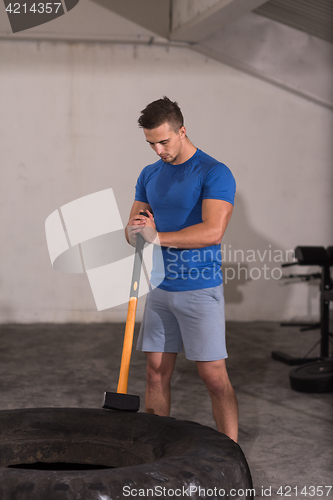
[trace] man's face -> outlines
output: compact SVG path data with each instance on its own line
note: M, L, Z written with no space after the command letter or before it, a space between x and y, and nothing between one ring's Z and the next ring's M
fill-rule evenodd
M185 127L181 127L177 132L167 122L154 129L143 129L147 141L156 153L165 163L178 164L182 163L181 155L183 143L186 133Z

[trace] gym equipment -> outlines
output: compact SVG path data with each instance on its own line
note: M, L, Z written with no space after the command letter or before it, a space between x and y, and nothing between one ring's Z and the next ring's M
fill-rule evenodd
M329 356L329 338L331 334L329 332L329 302L333 293L333 283L330 276L330 268L333 264L333 246L328 248L312 246L299 246L295 248L295 256L298 262L282 264L282 268L293 265L308 266L320 266L322 269L319 276L318 273L306 275L293 275L296 277L316 277L320 276L320 290L321 294L320 299L320 322L316 325L308 325L301 330L304 330L320 327L321 334L320 339L305 356L296 358L280 351L274 351L271 353L273 359L280 361L288 365L300 365L312 362L318 361ZM319 342L320 344L320 357L308 358L308 355ZM301 323L292 323L291 326L305 326ZM288 323L281 323L282 327Z
M111 392L105 392L103 408L116 410L138 412L140 405L140 396L127 394L128 380L133 341L136 313L138 298L140 278L142 262L142 255L145 242L144 238L139 234L137 234L136 249L133 268L132 279L126 324L124 337L122 354L120 370L117 389L117 393ZM147 212L140 212L140 215L148 216Z
M236 443L225 435L198 423L144 413L114 412L97 409L71 408L30 408L0 411L1 440L0 445L0 494L2 500L65 500L82 499L86 500L132 498L140 497L140 491L150 498L184 498L199 499L212 497L213 489L217 491L213 498L248 500L255 498L250 471L242 450Z
M290 382L292 389L300 392L313 393L324 393L333 391L333 358L328 360L321 360L303 365L292 370L289 375Z
M304 247L298 246L295 250L295 255L297 262L283 265L304 265L309 266L316 265L322 268L321 274L320 295L320 327L321 335L320 339L309 352L308 355L319 342L320 344L320 356L316 358L309 358L306 356L299 358L294 358L286 354L279 351L272 351L272 358L289 365L301 365L291 371L289 377L292 390L308 393L323 393L333 391L333 359L329 352L329 338L332 334L329 331L329 304L333 299L333 282L330 275L330 268L333 264L333 245L327 248L321 247ZM313 275L297 275L300 276L314 276Z

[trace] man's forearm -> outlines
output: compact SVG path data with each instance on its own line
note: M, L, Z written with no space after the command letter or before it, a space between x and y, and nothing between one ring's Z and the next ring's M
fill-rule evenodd
M162 232L158 233L158 237L159 241L156 241L159 245L167 247L188 248L202 248L208 246L220 244L222 237L221 231L205 223L201 223L187 227L181 230L172 232Z
M147 242L152 243L166 247L173 247L190 249L193 248L201 248L220 244L232 213L233 207L230 203L222 200L208 199L204 199L202 205L202 222L194 225L189 226L178 231L164 232L157 233L153 215L147 208L148 218L135 215L130 218L128 226L132 230L127 230L127 234L131 243L131 233L136 234L140 232Z

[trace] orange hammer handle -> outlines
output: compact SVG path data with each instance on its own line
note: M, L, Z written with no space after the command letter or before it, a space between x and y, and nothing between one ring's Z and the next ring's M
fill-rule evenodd
M143 255L143 250L145 243L144 239L139 233L137 237L132 277L132 281L131 285L126 324L124 338L120 370L117 389L117 393L127 394L128 381L130 364L132 350L135 322L137 305L141 270L141 266ZM139 213L148 217L148 215L144 211Z
M136 313L138 298L136 297L131 297L129 301L124 339L120 370L118 382L117 393L127 394L128 381L130 364L132 350L134 331Z

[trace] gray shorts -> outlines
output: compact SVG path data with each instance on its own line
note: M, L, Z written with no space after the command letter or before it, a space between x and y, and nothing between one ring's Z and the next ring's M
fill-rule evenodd
M157 288L148 293L145 309L137 344L137 350L148 352L166 352L177 353L182 351L184 346L185 355L187 359L195 361L213 361L227 358L225 338L225 322L224 307L223 284L216 287L189 291L170 292Z

